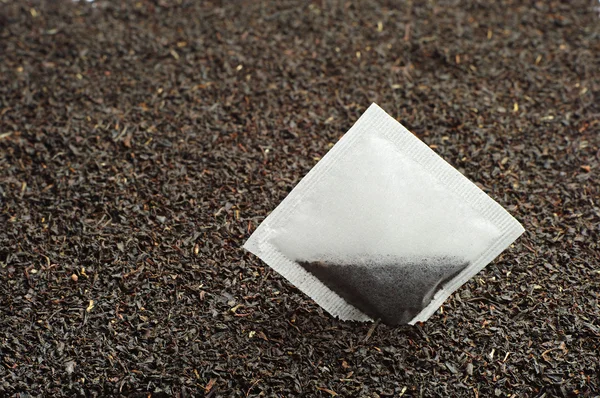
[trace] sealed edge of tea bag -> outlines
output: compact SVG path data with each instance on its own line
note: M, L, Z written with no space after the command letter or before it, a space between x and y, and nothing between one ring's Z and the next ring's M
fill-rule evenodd
M467 267L438 290L428 305L408 323L423 322L430 318L450 295L480 271L503 251L525 231L520 223L484 192L377 105L373 103L350 129L298 184L292 191L260 225L245 244L244 248L257 256L311 298L329 313L343 320L367 321L372 319L348 303L292 259L287 258L268 241L276 226L283 225L293 213L296 206L330 168L353 144L358 138L366 134L376 134L386 138L405 156L420 164L422 168L442 182L448 190L456 194L466 203L499 229L501 233L493 244Z

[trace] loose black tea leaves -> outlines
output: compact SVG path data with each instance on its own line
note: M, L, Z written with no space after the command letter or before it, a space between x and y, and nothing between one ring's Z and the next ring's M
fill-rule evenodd
M344 320L365 321L379 319L390 325L409 324L427 320L451 294L494 259L524 231L521 225L498 204L374 103L348 132L306 176L258 228L246 243L245 248L254 253L334 316Z

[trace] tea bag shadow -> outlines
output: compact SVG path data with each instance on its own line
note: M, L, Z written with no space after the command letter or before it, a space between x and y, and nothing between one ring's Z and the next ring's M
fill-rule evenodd
M426 307L438 290L446 283L468 266L468 261L455 257L429 257L431 258L397 259L387 259L382 262L375 263L371 261L357 261L353 263L307 262L297 262L304 268L348 303L374 319L380 319L384 324L393 326L407 324Z

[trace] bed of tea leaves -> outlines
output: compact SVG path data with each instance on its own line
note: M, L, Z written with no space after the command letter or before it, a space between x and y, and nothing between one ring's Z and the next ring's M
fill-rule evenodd
M600 393L600 248L598 244L600 219L600 16L591 1L340 1L219 2L173 1L94 2L1 0L0 5L0 396L242 396L354 396L358 397L411 396L517 397L596 396ZM240 246L260 222L373 101L380 105L514 214L528 230L518 242L460 290L424 325L397 328L338 322Z

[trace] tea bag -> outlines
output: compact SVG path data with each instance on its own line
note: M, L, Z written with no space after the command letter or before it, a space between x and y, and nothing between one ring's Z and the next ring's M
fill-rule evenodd
M426 321L450 295L489 263L523 233L523 228L510 214L377 105L373 103L354 125L300 182L282 202L261 224L244 245L246 249L255 254L335 317L345 320L364 321L379 319L388 325L410 324Z

